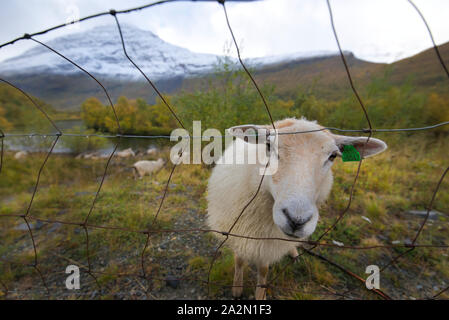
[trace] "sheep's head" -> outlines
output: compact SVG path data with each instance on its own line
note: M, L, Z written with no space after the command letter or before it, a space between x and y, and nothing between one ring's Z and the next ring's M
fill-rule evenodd
M383 141L373 138L336 135L326 130L315 122L308 121L304 119L286 119L275 123L276 131L274 146L273 139L267 139L264 146L259 143L258 147L265 147L267 152L276 153L277 169L273 174L265 177L264 187L271 193L274 201L272 214L274 222L286 235L298 238L305 238L311 235L315 230L319 217L318 206L326 200L330 192L333 180L331 169L335 159L341 155L345 146L352 144L364 159L386 150L387 146ZM273 136L274 131L271 125L258 126L254 125L245 125L231 128L228 132L246 132L250 128L259 132L269 132ZM285 133L298 132L311 131L306 133L292 134ZM236 136L242 138L241 134Z

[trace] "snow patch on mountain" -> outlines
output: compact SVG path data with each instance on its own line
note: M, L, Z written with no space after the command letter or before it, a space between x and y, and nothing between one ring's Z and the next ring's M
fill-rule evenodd
M140 29L130 25L122 24L122 31L127 51L129 55L135 62L150 78L155 80L199 75L210 72L214 69L220 56L211 54L196 53L164 41L150 31ZM45 44L53 48L93 74L114 78L135 80L143 78L138 71L125 57L116 25L104 25L82 32L56 38ZM68 74L82 72L64 59L42 46L39 45L16 57L8 59L0 63L0 72L7 74L34 74L38 73L61 74ZM267 57L246 59L245 63L254 68L289 61L332 56L337 53L326 51L319 51Z

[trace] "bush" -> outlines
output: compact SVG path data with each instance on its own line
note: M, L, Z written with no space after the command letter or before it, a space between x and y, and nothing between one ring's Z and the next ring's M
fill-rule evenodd
M71 153L77 154L82 152L98 150L106 147L108 143L108 139L92 136L88 138L80 137L63 136L60 142L65 148L69 149ZM79 126L74 128L65 132L65 133L84 134L86 135L95 133L95 131L91 129L89 130L83 130Z
M244 123L269 124L270 120L262 100L246 73L228 58L218 60L215 73L202 86L204 90L191 92L182 92L173 97L165 97L175 109L176 113L186 127L191 131L193 121L201 119L203 131L207 128L215 128L223 133L226 128ZM387 71L382 77L374 78L360 93L373 128L396 128L421 127L449 120L449 100L437 94L417 91L408 81L400 86L392 85L389 79L391 73ZM305 117L311 120L316 120L324 126L352 129L369 128L366 117L358 101L351 91L346 98L334 101L329 101L316 96L312 92L299 89L293 100L275 96L275 87L259 83L274 120L290 117ZM149 105L141 99L131 100L121 96L115 105L116 111L123 133L132 134L148 134L152 135L167 134L179 125L174 117L159 98L155 105ZM104 106L96 98L91 98L82 103L83 117L87 127L96 130L117 133L117 126L115 117L110 106ZM449 132L449 126L443 126L433 131L439 134Z

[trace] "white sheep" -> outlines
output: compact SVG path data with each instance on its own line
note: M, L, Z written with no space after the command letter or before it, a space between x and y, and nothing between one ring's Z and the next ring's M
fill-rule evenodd
M142 160L137 162L133 164L133 168L139 177L141 178L147 174L149 175L153 172L160 170L163 166L164 165L164 161L161 157L156 161Z
M129 148L127 149L126 149L116 153L117 156L123 158L132 157L130 156L135 157L135 154L133 150L131 149L133 148Z
M97 151L98 152L84 152L76 156L76 159L87 159L96 160L109 158L110 154Z
M336 135L326 130L316 131L324 128L315 122L293 118L275 122L277 133L304 131L315 131L307 133L277 135L278 147L277 151L278 167L273 175L265 175L258 194L248 206L248 204L258 188L265 165L259 162L255 164L216 164L209 179L207 199L208 203L208 214L207 223L211 229L250 237L263 238L305 239L314 232L319 218L318 208L327 198L332 187L333 179L331 168L334 159L341 155L344 145L353 145L360 153L364 145L363 157L368 157L384 151L387 147L383 141L373 138L359 137L355 137ZM246 262L256 264L258 271L255 299L265 299L267 275L269 266L288 254L294 257L298 255L296 247L299 243L279 240L254 240L230 236L225 244L233 250L235 262L235 272L232 292L235 297L239 297L243 290L243 267ZM249 129L264 129L273 131L271 126L244 125L229 129L230 134L239 137L224 152L221 159L225 159L227 152L232 152L232 148L245 146L249 152L258 147L266 148L264 152L270 152L266 145L258 145L252 141L247 142L235 133L240 129L244 132ZM217 232L217 237L222 241L225 236ZM236 159L246 156L237 152Z
M150 147L146 152L147 155L153 155L157 153L157 149L154 147Z
M20 151L16 153L15 152L14 158L18 160L18 159L22 159L26 157L28 154L28 152L26 151Z

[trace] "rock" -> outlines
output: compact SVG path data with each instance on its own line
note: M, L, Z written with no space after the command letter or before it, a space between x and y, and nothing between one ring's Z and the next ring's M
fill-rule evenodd
M427 215L427 210L411 210L406 212L407 214L419 217L425 218ZM429 214L429 219L433 219L433 220L437 219L439 215L443 214L439 212L434 210L431 210Z
M23 231L28 230L28 227L26 223L21 223L21 224L15 227L14 230ZM30 223L30 227L32 228L32 223Z
M37 230L43 227L44 223L40 221L35 222L37 223L33 223L29 222L29 225L32 230ZM15 227L14 230L23 231L27 231L28 229L28 227L26 223L21 223L21 224Z
M369 218L365 216L362 216L360 217L371 224L372 223L370 219Z
M41 221L36 221L36 222L33 227L33 229L36 229L37 230L42 228L45 224Z
M4 204L8 204L12 202L16 199L16 196L14 195L10 195L12 196L8 196L4 198L3 197L3 202Z
M169 275L165 278L166 284L167 286L173 288L173 289L177 289L179 285L180 281L173 276Z
M338 246L344 246L344 243L333 240L332 239L332 243Z
M47 232L47 234L48 234L52 233L56 231L60 228L61 228L62 224L60 223L53 223Z
M92 299L96 297L97 295L97 291L95 290L91 293L90 298L91 299Z
M75 192L75 196L83 196L91 194L95 194L94 192L82 191L80 192Z
M63 209L57 212L57 215L61 215L66 214L69 210L65 208L66 209Z
M114 298L119 300L123 300L125 297L126 296L122 293L121 292L114 294Z

